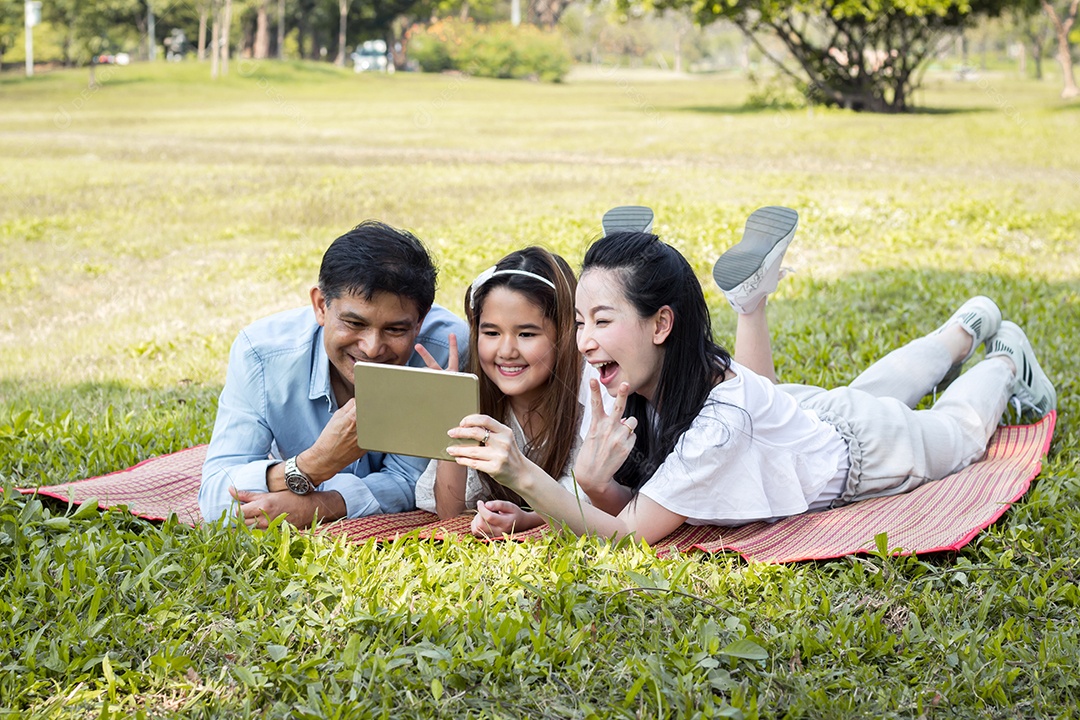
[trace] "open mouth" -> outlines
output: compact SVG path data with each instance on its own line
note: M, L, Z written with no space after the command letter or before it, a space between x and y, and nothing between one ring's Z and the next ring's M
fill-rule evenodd
M516 377L523 373L527 368L529 366L520 366L496 365L497 368L501 375L508 377Z
M600 382L606 385L617 374L619 367L618 363L611 361L606 361L608 362L597 363L593 365L600 375Z

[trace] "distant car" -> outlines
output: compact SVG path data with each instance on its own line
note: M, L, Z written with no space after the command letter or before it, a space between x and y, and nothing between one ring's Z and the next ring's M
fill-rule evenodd
M386 72L388 68L387 47L384 40L370 40L364 42L351 56L354 63L354 72Z
M97 64L107 64L128 65L130 62L130 57L128 53L120 53L116 54L101 54L92 58L93 62Z

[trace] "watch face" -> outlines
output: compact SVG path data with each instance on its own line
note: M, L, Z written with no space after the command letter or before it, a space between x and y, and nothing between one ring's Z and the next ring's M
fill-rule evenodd
M306 477L301 474L295 474L287 473L285 479L286 484L289 490L298 495L307 495L313 488L311 483Z
M285 461L285 482L288 489L295 494L301 495L305 495L312 491L314 487L310 480L297 466L295 456Z

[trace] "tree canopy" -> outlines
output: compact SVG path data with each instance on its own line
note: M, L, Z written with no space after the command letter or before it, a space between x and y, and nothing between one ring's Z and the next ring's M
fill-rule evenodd
M997 15L1007 0L646 0L653 9L690 8L699 23L706 24L722 18L731 21L814 102L876 112L898 112L910 109L912 91L918 86L922 71L935 52L945 33L959 28L979 15Z

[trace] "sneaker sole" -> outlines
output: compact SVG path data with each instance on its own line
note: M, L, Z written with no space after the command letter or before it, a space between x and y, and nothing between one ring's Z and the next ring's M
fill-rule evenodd
M798 213L789 208L776 206L759 208L748 217L741 241L721 255L713 267L713 278L722 291L731 291L756 272L777 249L784 252L794 235L798 222Z
M605 236L617 232L651 232L655 215L652 209L644 206L631 206L627 205L614 208L606 212L602 219L602 225Z

